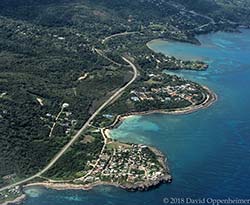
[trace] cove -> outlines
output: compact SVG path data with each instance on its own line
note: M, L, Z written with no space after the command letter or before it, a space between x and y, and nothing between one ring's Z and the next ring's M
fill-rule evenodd
M209 70L200 72L190 71L175 71L170 73L187 78L207 86L218 95L218 101L212 106L206 109L186 115L169 115L157 114L131 117L126 120L116 129L112 130L111 134L113 138L126 142L149 144L158 148L167 156L173 178L172 184L163 185L157 189L147 192L140 192L130 193L123 190L107 186L97 187L90 191L59 191L47 189L40 187L33 187L26 190L27 199L23 204L28 205L93 205L108 204L121 205L162 204L172 197L197 199L202 198L249 198L250 190L250 108L249 104L250 100L249 84L250 80L250 30L242 30L242 33L226 33L222 32L198 36L201 46L183 43L160 41L153 41L148 45L155 51L185 59L200 59L206 61L209 65Z

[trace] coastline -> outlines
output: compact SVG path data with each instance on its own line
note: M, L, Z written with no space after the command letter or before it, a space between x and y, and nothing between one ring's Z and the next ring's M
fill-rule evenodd
M160 162L164 168L166 172L164 176L156 180L157 181L147 183L143 182L132 185L125 184L123 185L117 183L111 182L106 182L100 181L88 184L83 185L79 184L67 183L40 182L28 184L22 187L26 188L36 186L40 186L51 189L60 190L90 190L94 187L104 185L109 186L113 186L124 189L128 191L146 191L151 189L157 187L163 183L171 183L172 179L170 174L169 168L166 162L167 160L165 156L157 149L149 146L149 147L157 156ZM178 115L185 114L189 114L198 111L198 110L207 108L217 101L218 98L216 94L207 87L203 86L203 88L207 90L208 94L206 100L202 103L196 106L191 106L184 108L177 109L169 111L165 110L154 110L142 112L127 113L122 115L118 115L113 123L109 126L105 128L103 134L105 138L112 139L110 135L110 130L115 128L119 126L124 120L130 117L137 115L146 115L158 113L163 114Z
M81 190L88 191L98 186L112 186L123 189L130 192L141 191L147 191L155 188L159 186L164 183L170 183L172 182L172 178L170 175L166 174L166 175L153 182L149 182L145 183L143 182L139 182L133 185L129 184L125 184L123 185L113 182L105 182L101 181L84 185L69 183L61 183L43 182L31 183L23 186L24 189L27 188L33 187L40 186L44 187L48 189L52 189L60 191L61 190ZM22 199L19 199L22 201L26 198ZM10 205L8 204L2 204L5 205ZM25 193L24 196L26 196Z
M133 192L136 191L147 191L155 188L160 186L161 184L166 183L171 183L172 181L172 176L170 175L170 171L168 166L166 162L167 160L163 153L154 147L148 146L149 149L156 155L159 162L162 166L164 169L164 175L160 177L153 181L150 180L146 181L138 182L134 184L126 183L122 184L115 182L113 182L99 181L87 184L79 184L59 182L58 183L54 182L47 181L43 182L36 182L28 184L23 186L24 189L27 188L31 187L40 186L50 189L59 190L83 190L87 191L93 189L94 187L101 186L112 186L123 189L127 191ZM106 136L104 137L109 137L109 136L106 131L102 134Z
M26 199L26 195L24 194L22 194L22 195L18 197L11 201L7 201L0 205L11 205L16 204L14 205L19 204L20 204Z
M201 57L194 56L192 57L183 55L179 56L170 52L166 50L163 51L159 48L163 45L167 47L168 47L168 44L171 48L171 44L175 44L177 42L175 41L170 39L170 40L162 38L157 38L159 39L154 39L146 43L146 47L153 52L156 53L160 54L168 58L176 57L175 58L175 60L171 63L175 64L167 69L163 66L162 70L168 70L172 71L179 70L185 70L200 71L204 71L208 69L209 68L209 64ZM194 38L198 41L178 41L179 43L183 43L191 45L200 46L202 46L202 43L196 38Z
M215 103L218 99L218 96L211 90L207 87L206 86L202 86L208 93L207 97L205 101L198 105L192 106L194 105L189 106L189 107L173 109L174 110L166 110L162 109L145 111L139 112L133 112L127 113L120 115L117 116L113 123L105 128L108 132L112 129L116 128L125 120L130 117L141 115L160 114L173 115L177 115L190 114L198 111L202 109L205 109L209 107ZM109 134L107 137L110 138L111 138Z
M200 46L201 44L201 42L196 38L184 41L179 41L179 40L177 41L172 39L162 38L158 38L156 39L150 40L150 41L146 43L146 47L151 50L151 51L156 52L153 48L151 48L150 44L153 43L168 42L166 43L174 42L189 43L191 44Z
M149 41L149 42L146 43L146 47L151 50L151 51L156 52L150 45L151 44L158 43L159 45L160 42L164 42L168 43L172 41L170 40L165 39L161 38L157 38L159 39L154 39ZM170 55L163 54L166 56L169 56L170 58Z
M128 183L121 184L116 182L98 181L92 183L84 184L76 184L68 182L56 182L48 181L40 182L36 182L24 185L23 188L27 188L31 187L40 186L50 189L59 190L82 190L87 191L92 189L98 186L112 186L123 189L130 192L141 191L148 191L155 188L160 186L162 184L167 183L171 183L172 181L172 177L170 174L170 170L167 163L167 159L163 153L154 147L148 146L149 149L156 155L157 159L163 168L164 170L164 175L163 175L152 181L152 180L138 182L134 184ZM105 129L103 133L104 137L109 138L109 134L107 134Z
M164 168L165 172L164 176L163 176L156 180L148 183L143 182L139 182L133 185L126 185L128 184L122 185L117 183L111 182L106 182L100 181L84 185L80 185L71 183L62 183L42 182L32 183L22 186L25 188L36 186L40 186L51 189L60 190L85 190L87 191L92 189L95 187L103 185L106 186L112 186L124 189L128 191L146 191L157 187L164 183L172 183L172 176L169 174L170 172L167 162L166 164L167 159L159 150L153 147L148 147L159 157L159 161ZM161 114L176 115L189 114L200 110L201 109L206 109L212 105L218 100L218 96L211 90L208 87L204 86L203 87L208 93L205 100L201 104L193 106L193 105L183 108L179 108L171 110L152 110L140 112L136 112L128 113L116 116L115 121L109 126L104 128L103 135L109 139L113 139L110 136L109 131L117 127L126 119L133 116L140 115ZM26 198L26 194L24 193L19 197L11 201L7 201L2 204L3 205L19 204L23 202ZM145 45L152 50L149 45L150 41ZM201 42L186 42L189 43L198 44ZM161 40L166 40L164 39L155 39L151 41Z

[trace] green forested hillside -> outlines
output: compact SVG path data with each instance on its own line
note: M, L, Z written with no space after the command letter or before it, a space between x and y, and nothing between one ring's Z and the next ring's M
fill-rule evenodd
M145 42L154 38L163 38L195 42L194 37L197 34L220 30L234 30L240 24L249 25L249 1L197 0L179 0L175 1L167 0L31 0L0 0L0 7L0 185L13 182L4 180L4 176L13 174L15 180L35 173L47 163L81 126L95 109L116 89L128 81L131 75L127 67L116 66L96 53L93 48L104 49L110 57L119 61L122 54L131 55L142 69L140 73L143 77L144 70L154 68L156 63L147 58L153 53L145 47ZM102 40L107 36L126 31L138 32L142 35L118 39L103 45ZM49 133L55 122L57 122L52 134ZM100 150L100 142L96 148ZM172 66L165 65L165 69ZM56 118L62 109L61 115ZM63 108L66 102L67 106Z

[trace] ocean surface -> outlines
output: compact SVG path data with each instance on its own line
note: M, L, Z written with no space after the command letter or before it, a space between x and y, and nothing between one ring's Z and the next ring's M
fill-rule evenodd
M187 204L191 199L223 199L230 197L232 199L245 199L250 198L250 30L242 30L242 33L217 33L198 36L203 45L199 46L182 43L159 41L153 41L149 46L156 51L186 59L197 59L207 61L210 66L208 70L203 72L187 71L171 72L207 86L217 93L218 101L211 107L191 114L178 116L158 114L128 118L120 127L112 131L112 137L121 141L148 144L156 147L166 154L173 177L172 184L163 185L156 189L148 192L140 192L130 193L120 189L108 186L101 186L89 191L59 191L36 187L30 188L26 190L28 198L23 205L153 205L161 205L173 202L171 198L178 198L179 202L171 204L184 204L181 200ZM206 204L211 204L208 200Z

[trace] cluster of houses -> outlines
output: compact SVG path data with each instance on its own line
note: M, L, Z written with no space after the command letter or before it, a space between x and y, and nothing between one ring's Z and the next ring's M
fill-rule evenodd
M190 103L194 105L198 103L197 101L197 97L199 97L196 86L189 83L185 83L187 84L179 85L173 85L175 86L169 85L164 87L152 88L147 88L143 87L138 90L133 90L130 92L131 96L130 99L135 102L148 101L155 101L155 100L163 102L171 101L171 100L175 101L186 100L190 102Z
M1 193L0 191L0 202L4 200L14 196L18 196L22 194L21 190L19 186L16 186L12 188L7 190L7 191Z
M61 112L60 116L56 116L49 113L47 113L45 117L40 117L41 120L49 124L49 127L52 128L54 122L57 126L59 126L63 127L66 135L70 134L72 127L73 127L77 124L77 120L71 119L72 112L63 110L65 111Z
M84 180L87 182L104 181L122 183L128 183L132 184L137 182L154 181L163 176L164 176L164 169L159 162L152 157L153 154L147 146L141 145L119 145L119 146L108 149L100 156L99 161L91 175Z
M206 64L200 61L186 61L177 59L170 57L165 57L163 60L164 64L163 64L164 66L166 62L169 67L171 64L173 70L174 69L179 69L177 70L181 69L196 70L206 70L208 68L208 64ZM168 68L171 69L171 67Z
M151 62L155 62L156 64L156 68L166 69L173 70L184 70L182 69L191 70L205 70L209 67L208 64L198 60L193 60L191 61L178 59L172 56L162 56L161 54L157 54L151 55L146 54L144 55L139 55L139 57L144 58L148 61Z
M190 103L194 105L198 103L197 100L196 100L199 95L197 92L197 88L195 86L188 83L185 83L187 84L172 86L167 86L163 88L162 87L163 92L167 92L171 97L171 98L175 98L177 100L185 99L186 100L190 102ZM155 90L153 91L160 92L159 89L157 90Z

